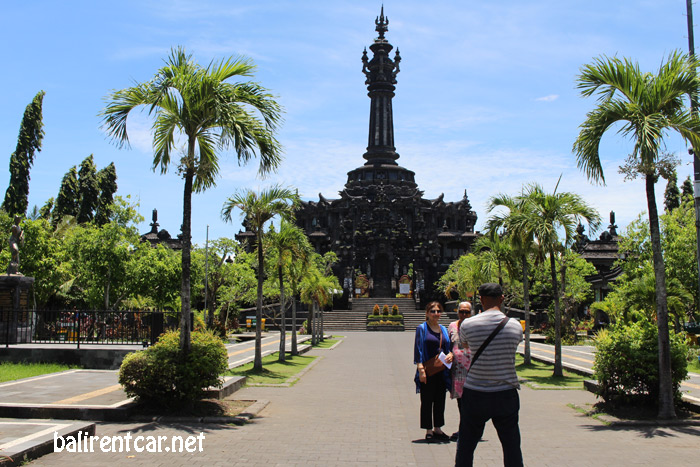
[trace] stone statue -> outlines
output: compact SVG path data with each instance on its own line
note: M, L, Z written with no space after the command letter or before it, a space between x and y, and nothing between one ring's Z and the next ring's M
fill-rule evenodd
M15 216L14 220L14 224L11 228L11 234L9 240L9 244L11 255L11 260L7 270L7 274L19 274L19 246L24 243L24 236L22 228L19 225L21 220L20 216Z

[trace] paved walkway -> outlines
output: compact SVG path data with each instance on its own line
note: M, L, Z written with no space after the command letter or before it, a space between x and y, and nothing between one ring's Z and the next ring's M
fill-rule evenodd
M250 387L235 393L236 399L268 399L271 403L253 420L245 426L139 423L97 423L96 435L168 436L197 436L203 433L202 452L176 453L117 452L113 453L52 453L32 462L32 466L74 466L77 462L82 466L126 465L155 467L243 465L247 466L380 465L429 465L448 466L454 463L455 444L425 444L419 424L419 398L413 384L412 346L414 337L409 333L348 333L348 337L333 350L313 350L309 355L319 355L323 358L292 388ZM595 402L593 394L583 391L539 391L523 388L521 392L521 427L525 465L550 466L648 465L697 465L700 439L700 426L665 427L608 427L599 421L582 416L569 407L568 403L583 404ZM483 441L476 450L475 466L502 465L500 445L492 426L488 425ZM445 431L449 433L457 429L458 419L456 403L448 400Z

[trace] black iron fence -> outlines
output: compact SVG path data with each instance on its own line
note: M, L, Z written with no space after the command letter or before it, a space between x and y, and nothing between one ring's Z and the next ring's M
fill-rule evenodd
M0 309L0 344L40 343L63 344L72 344L80 348L80 344L140 344L146 346L155 343L160 334L169 329L176 329L179 321L179 314L153 311L45 310L27 311L4 310Z

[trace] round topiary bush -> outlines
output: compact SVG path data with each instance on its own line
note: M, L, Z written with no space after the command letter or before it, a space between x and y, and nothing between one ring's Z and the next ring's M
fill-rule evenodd
M192 402L201 398L205 389L211 386L221 387L220 375L228 369L228 358L224 343L209 331L195 332L191 333L191 350L184 359L179 348L179 331L171 331L162 335L156 344L145 350L127 355L120 368L119 380L128 395L141 401L163 406L174 406Z
M614 405L623 405L633 403L657 404L659 395L658 346L658 330L656 324L645 317L640 317L637 321L629 324L620 323L611 325L607 330L600 331L595 339L596 353L593 367L599 386L596 392L607 403ZM683 335L670 332L672 382L675 402L681 402L680 384L687 376L686 360L687 348Z

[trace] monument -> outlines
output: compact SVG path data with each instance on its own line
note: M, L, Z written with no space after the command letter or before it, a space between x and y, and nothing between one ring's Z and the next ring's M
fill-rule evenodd
M390 54L393 48L386 38L389 22L382 8L381 15L374 20L378 36L370 46L371 58L365 48L361 58L370 104L368 144L364 164L348 173L345 187L336 199L329 199L320 194L318 201L303 202L296 216L298 225L304 229L318 253L335 251L340 259L334 267L334 273L343 284L344 294L336 306L344 308L351 296L387 297L414 297L422 302L441 296L434 288L434 283L456 258L468 251L477 235L473 230L477 217L471 206L465 189L463 199L447 203L442 195L435 199L425 199L415 180L414 172L398 165L399 155L395 148L392 104L401 58L398 48L392 58ZM241 232L237 238L244 238L246 232Z
M20 224L21 220L20 216L15 216L13 225L10 230L9 247L11 254L10 262L7 268L7 274L0 276L0 344L12 344L31 341L32 317L31 308L29 304L29 292L34 282L34 278L25 276L20 273L20 247L24 241L24 234Z

